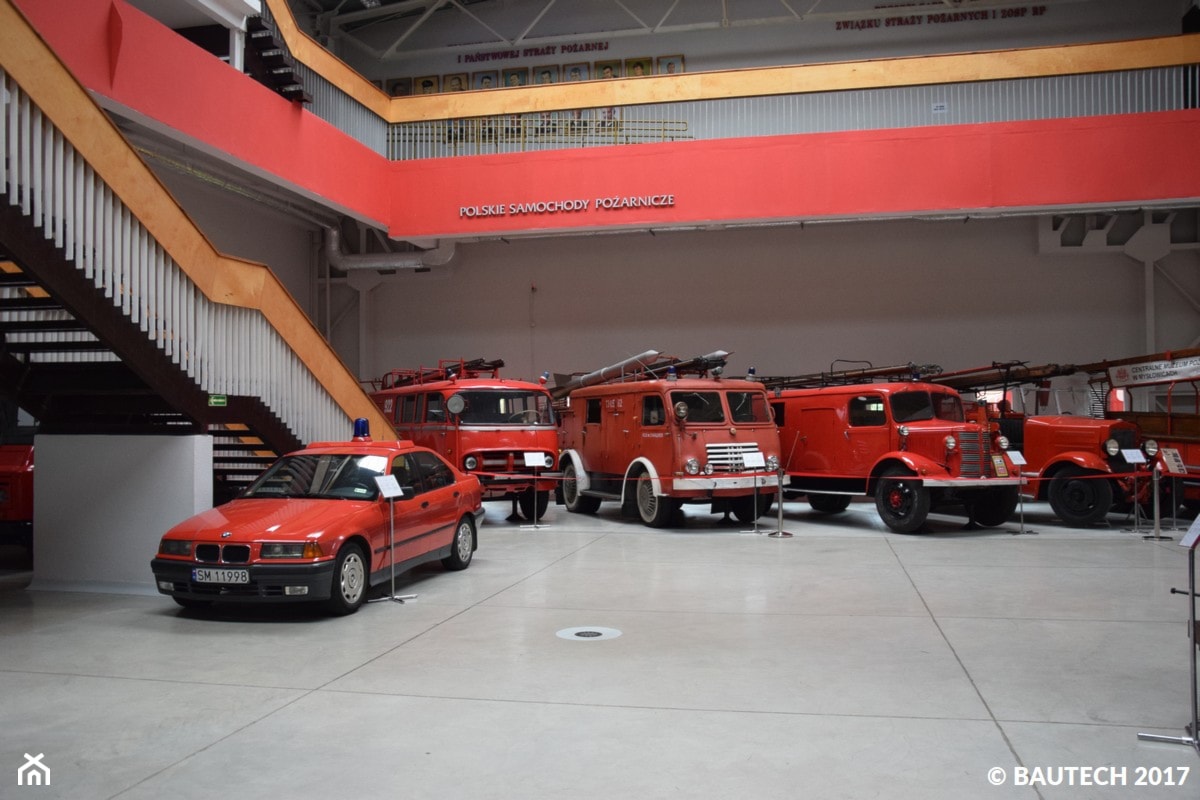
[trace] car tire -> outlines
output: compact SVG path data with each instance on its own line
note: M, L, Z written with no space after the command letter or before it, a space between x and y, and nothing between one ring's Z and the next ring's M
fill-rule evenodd
M924 527L929 511L930 501L929 491L906 468L893 466L884 470L877 482L875 496L877 511L880 517L891 530L900 533L912 533Z
M774 504L774 494L764 494L757 497L750 495L732 498L730 502L730 507L737 520L744 524L751 524L768 512Z
M333 615L344 616L356 612L365 602L368 591L368 566L360 546L353 543L344 543L338 552L332 577L330 597L327 603L327 608Z
M1105 519L1113 504L1113 489L1110 479L1100 477L1100 473L1069 465L1061 470L1051 479L1047 494L1052 510L1063 521L1073 527L1088 527Z
M577 473L574 463L568 460L563 472L562 491L564 505L569 512L591 514L595 513L600 505L600 498L584 495L579 491Z
M462 516L457 525L451 547L451 553L440 561L446 570L456 571L466 569L471 563L476 544L475 536L476 534L474 522L470 516Z
M815 511L825 514L834 514L844 512L849 506L852 499L850 495L845 495L818 493L807 493L807 499L810 507Z

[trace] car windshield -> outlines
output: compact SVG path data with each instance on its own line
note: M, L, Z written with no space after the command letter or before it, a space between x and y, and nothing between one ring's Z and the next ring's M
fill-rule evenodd
M965 418L960 398L956 395L937 392L933 393L926 391L907 391L893 394L890 399L893 418L898 424L924 420L937 419L956 422L963 422Z
M372 500L378 498L379 490L374 477L384 475L388 464L385 456L353 454L299 454L286 456L275 463L252 484L242 496L248 498L304 498Z
M523 424L551 425L555 424L549 396L543 392L515 390L472 390L459 392L457 396L461 397L465 404L463 411L459 415L460 422L465 425Z

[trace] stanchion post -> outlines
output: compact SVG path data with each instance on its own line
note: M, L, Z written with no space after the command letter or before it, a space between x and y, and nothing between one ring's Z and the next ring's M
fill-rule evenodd
M753 490L752 503L753 529L742 533L759 533L758 524L759 470L766 468L765 459L761 451L756 450L743 454L743 466L755 471L752 474Z
M396 497L403 497L403 490L399 485L394 475L390 474L376 476L375 481L383 497L387 499L389 507L389 548L390 570L390 594L386 597L370 599L366 602L391 601L403 604L405 600L416 598L417 594L402 595L398 596L395 592L395 553L394 530L394 506Z
M1160 502L1160 478L1158 464L1155 464L1152 471L1152 483L1154 526L1153 533L1142 537L1147 540L1169 540L1172 538L1161 534Z
M1195 549L1200 537L1200 519L1196 519L1178 545L1188 547L1188 585L1189 619L1188 636L1189 640L1191 720L1185 728L1186 736L1174 737L1139 732L1136 737L1140 740L1190 745L1200 756L1200 706L1197 695L1197 651L1198 647L1197 628L1195 557ZM1171 594L1185 593L1172 587Z
M1133 467L1133 501L1134 525L1132 529L1123 529L1127 532L1131 532L1135 534L1140 534L1140 509L1138 475L1138 465L1146 463L1145 455L1140 449L1134 448L1120 450L1125 461Z
M525 466L533 468L533 485L531 489L533 512L533 521L532 525L523 525L520 527L536 530L542 527L548 527L539 525L538 502L538 487L539 467L544 466L545 454L538 452L524 452L524 458Z
M1016 469L1016 475L1018 479L1018 484L1019 530L1013 535L1019 535L1030 534L1035 535L1039 532L1032 530L1026 530L1025 526L1023 500L1024 494L1023 489L1025 485L1025 480L1022 474L1022 466L1028 464L1021 452L1016 450L1008 452L1009 458Z
M785 476L785 470L781 463L776 472L777 482L777 529L768 535L769 537L778 538L792 538L793 534L783 529L783 511L784 495L783 488Z

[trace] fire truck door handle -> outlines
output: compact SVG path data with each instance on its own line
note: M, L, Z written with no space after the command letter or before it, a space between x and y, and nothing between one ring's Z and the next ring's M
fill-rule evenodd
M422 509L427 508L428 508L429 504L429 501L426 501L422 502L421 507Z
M844 430L843 433L844 437L848 440L850 439L850 433L848 430Z

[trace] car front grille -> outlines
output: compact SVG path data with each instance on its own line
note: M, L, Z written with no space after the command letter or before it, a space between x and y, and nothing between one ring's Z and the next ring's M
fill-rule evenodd
M220 563L241 564L248 563L250 559L250 546L243 544L230 544L226 545L208 544L197 544L195 548L195 560L204 563Z

